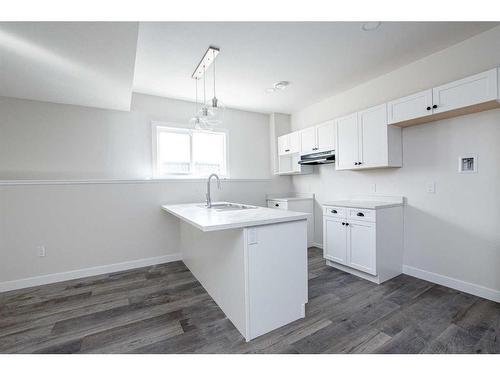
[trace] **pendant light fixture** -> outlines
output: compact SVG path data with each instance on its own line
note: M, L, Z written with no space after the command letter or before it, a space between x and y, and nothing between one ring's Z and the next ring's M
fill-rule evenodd
M211 101L211 104L210 111L212 115L212 122L218 124L222 123L223 119L224 111L225 107L223 105L218 99L216 95L216 64L215 59L214 57L213 64L213 97Z
M195 102L195 106L196 110L195 115L189 121L190 125L194 126L194 128L198 130L202 130L203 128L200 117L198 114L198 79L195 79L195 98L196 96Z
M221 124L222 120L223 108L216 97L215 90L215 63L213 68L214 80L214 96L212 99L210 104L207 104L206 97L206 75L207 69L215 60L219 52L219 48L210 46L206 52L191 77L196 80L196 115L189 121L196 129L207 130L212 130L214 126ZM203 77L203 104L198 111L198 81Z

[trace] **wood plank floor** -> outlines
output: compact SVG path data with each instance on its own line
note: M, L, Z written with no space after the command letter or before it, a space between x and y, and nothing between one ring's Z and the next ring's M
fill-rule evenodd
M177 262L4 293L0 294L0 353L500 353L500 304L401 274L380 286L327 266L319 249L311 248L309 252L309 302L306 308L306 317L247 343L182 262Z

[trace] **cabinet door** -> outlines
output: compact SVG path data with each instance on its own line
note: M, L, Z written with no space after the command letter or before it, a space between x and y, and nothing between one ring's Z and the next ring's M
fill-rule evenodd
M387 104L388 110L388 123L393 124L425 116L432 114L432 89L430 89L392 101Z
M494 69L481 73L456 81L437 87L433 89L433 104L437 107L433 109L433 113L439 113L455 109L485 102L497 99L498 95L497 90L498 83L497 76L497 69Z
M316 137L316 128L314 127L303 129L300 133L301 153L306 154L314 152L317 150Z
M278 151L279 155L283 155L288 153L289 148L288 139L289 141L289 137L288 135L284 135L279 137L278 138Z
M324 258L343 264L347 264L347 226L342 225L343 220L328 218L324 218L323 238L324 252Z
M300 143L299 132L293 132L288 135L289 137L288 141L290 153L298 153L300 150Z
M335 149L335 122L332 120L319 125L316 127L317 133L317 144L319 151L327 151Z
M376 276L376 240L375 223L349 221L349 225L347 226L348 240L347 250L348 248L347 264L351 267Z
M335 121L336 125L336 170L345 169L354 169L358 166L354 164L360 161L359 156L358 118L357 113L338 119Z
M358 112L358 121L360 145L359 159L361 168L383 167L388 165L388 137L386 104L382 105Z

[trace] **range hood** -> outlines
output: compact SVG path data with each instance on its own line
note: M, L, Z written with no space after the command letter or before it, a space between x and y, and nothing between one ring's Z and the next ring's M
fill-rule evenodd
M320 152L303 155L302 155L298 163L304 165L313 165L326 164L330 164L335 162L335 153L334 149L329 151Z

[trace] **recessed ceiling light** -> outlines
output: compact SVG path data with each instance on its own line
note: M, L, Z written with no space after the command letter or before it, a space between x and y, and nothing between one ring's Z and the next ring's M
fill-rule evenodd
M273 84L273 87L266 88L265 91L267 93L273 93L279 91L281 91L288 87L291 83L288 81L280 81Z
M274 84L274 88L277 90L282 90L289 86L290 84L290 82L288 81L279 81Z
M381 23L380 21L377 21L373 22L365 22L361 27L362 30L365 31L371 31L375 30L380 27Z

